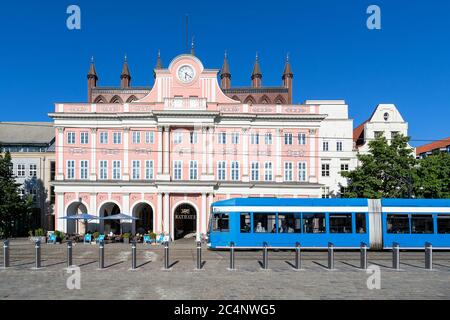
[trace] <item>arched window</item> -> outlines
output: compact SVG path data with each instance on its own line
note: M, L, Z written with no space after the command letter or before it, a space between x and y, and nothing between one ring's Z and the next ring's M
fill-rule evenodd
M265 95L264 95L260 98L259 103L262 104L269 104L271 103L269 97Z
M284 98L280 95L278 95L275 99L275 104L286 104L286 102Z
M256 104L256 103L255 99L251 96L249 96L245 99L244 103L247 104L251 104L249 105L255 104Z
M106 100L103 96L99 95L101 96L97 96L94 101L94 103L105 103L106 101Z
M127 103L129 103L139 100L136 98L137 97L133 95L131 96L127 99Z
M235 95L231 98L234 100L241 102L241 101L238 96Z
M115 96L111 99L110 103L116 103L121 104L123 103L122 99L118 96L117 95Z

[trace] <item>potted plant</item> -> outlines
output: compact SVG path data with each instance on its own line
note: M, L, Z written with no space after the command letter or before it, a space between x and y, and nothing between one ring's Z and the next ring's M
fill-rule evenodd
M150 239L152 240L152 244L151 242L152 245L156 245L156 235L157 237L156 233L152 232L149 232Z
M128 233L124 233L123 236L123 242L127 244L129 243L130 238L130 234Z

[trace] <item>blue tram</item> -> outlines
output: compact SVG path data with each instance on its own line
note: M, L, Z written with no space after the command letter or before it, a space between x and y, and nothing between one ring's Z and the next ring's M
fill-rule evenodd
M393 243L397 243L403 248L423 248L425 242L430 242L436 248L450 249L450 200L384 199L380 200L364 199L311 199L289 198L236 198L212 203L208 236L208 246L213 249L227 248L232 241L237 248L260 248L265 241L270 247L293 247L298 242L304 248L326 248L330 242L336 247L351 249L359 248L361 243L366 243L369 248L376 250L391 248Z

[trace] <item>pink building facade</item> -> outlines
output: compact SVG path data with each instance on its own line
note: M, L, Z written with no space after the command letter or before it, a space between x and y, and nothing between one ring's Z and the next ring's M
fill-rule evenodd
M343 137L345 150L352 151L352 122L348 117L346 103L311 101L300 105L286 104L254 104L242 103L226 95L217 82L219 70L205 69L201 61L192 54L182 54L173 59L167 69L156 68L154 86L146 93L136 97L129 102L99 103L55 103L55 111L49 115L54 119L56 134L56 152L55 213L56 229L69 233L83 232L80 225L58 218L83 211L100 217L120 212L138 217L138 221L122 225L125 231L140 233L150 231L167 234L174 240L191 233L199 238L208 231L209 207L215 201L236 197L322 197L324 189L322 163L334 158L328 149L322 152L322 138L330 133ZM118 231L118 223L99 220L89 224L89 229L107 233ZM354 156L349 153L343 160L352 161ZM351 140L344 140L347 134Z

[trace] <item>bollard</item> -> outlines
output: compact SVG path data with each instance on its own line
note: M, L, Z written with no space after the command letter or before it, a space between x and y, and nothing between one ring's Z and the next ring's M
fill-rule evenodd
M7 268L10 266L10 262L9 245L9 240L4 240L3 247L3 268Z
M99 263L98 267L99 269L103 269L104 267L104 241L100 241L99 244Z
M330 242L328 242L328 269L333 270L334 268L334 245Z
M69 268L73 265L72 260L72 251L73 249L72 244L72 240L68 240L67 245L67 268Z
M268 246L267 242L264 242L263 245L264 249L263 247L263 269L268 269Z
M432 270L433 268L433 253L432 244L428 242L426 242L425 245L425 268L428 270Z
M38 241L35 241L35 269L37 269L41 268L41 244L40 240L36 240Z
M393 269L399 270L400 268L400 248L399 244L394 242L393 245L393 249L392 247L393 253Z
M302 266L301 265L301 246L299 242L296 243L295 251L296 249L295 258L295 269L300 270Z
M197 269L200 270L202 269L202 259L201 255L202 245L201 241L197 241Z
M361 242L360 255L360 268L364 270L367 270L368 265L367 256L367 245L363 242Z
M234 247L234 242L231 242L230 245L230 270L235 270L235 264Z
M169 269L169 243L167 240L164 245L164 269Z
M132 264L131 268L132 270L136 269L136 242L134 239L132 242L131 240L132 257Z

